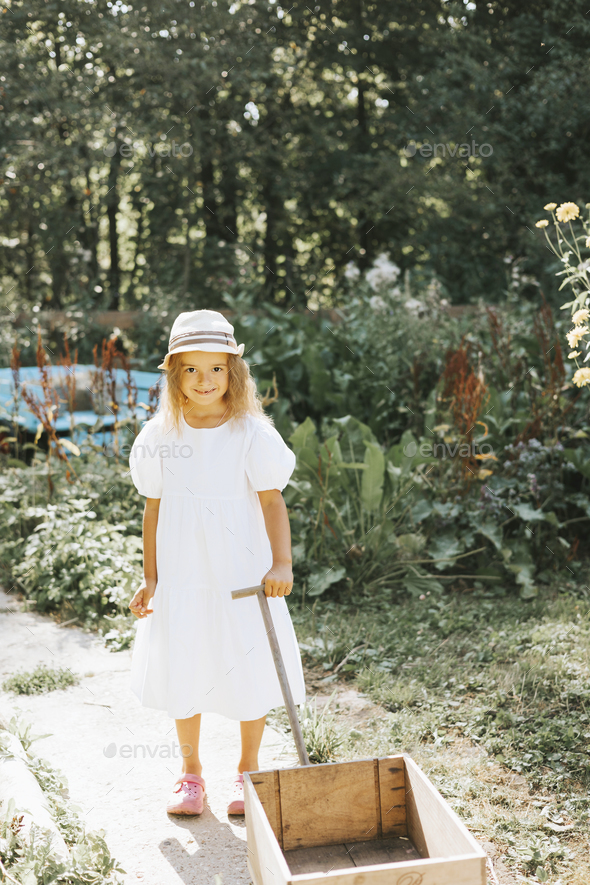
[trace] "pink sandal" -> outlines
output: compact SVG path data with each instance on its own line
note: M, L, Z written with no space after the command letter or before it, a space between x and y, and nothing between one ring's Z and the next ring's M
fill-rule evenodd
M243 782L243 774L239 774L235 777L230 794L230 800L227 809L227 814L238 815L243 815L245 812Z
M202 813L204 808L205 786L205 782L202 777L189 773L180 776L174 786L171 797L167 804L166 809L167 813L172 814L181 814L192 815Z

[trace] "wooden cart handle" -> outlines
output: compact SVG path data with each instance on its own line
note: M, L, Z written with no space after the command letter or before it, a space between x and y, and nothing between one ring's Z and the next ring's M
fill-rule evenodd
M249 597L255 595L260 589L264 590L264 585L258 585L249 587L232 591L232 599L239 599Z
M268 601L265 592L265 584L232 591L232 599L240 599L256 595L258 600L275 665L287 712L300 764L304 766L310 764L295 706L282 655L276 634Z

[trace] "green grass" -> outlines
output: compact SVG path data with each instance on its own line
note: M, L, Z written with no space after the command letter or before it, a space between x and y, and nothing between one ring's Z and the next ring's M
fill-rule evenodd
M414 758L477 837L496 846L498 869L512 881L548 882L554 885L585 885L590 879L590 864L586 836L590 811L590 592L585 584L547 587L529 603L512 597L496 598L483 592L452 593L394 604L372 598L355 605L318 600L312 608L294 603L290 608L306 664L324 681L326 695L343 679L377 705L359 729L338 721L338 703L333 705L337 715L331 726L344 739L334 753L338 761L407 752Z
M17 672L3 682L2 688L6 691L11 691L17 694L27 695L44 693L56 690L64 689L79 682L79 676L66 668L50 668L42 664L30 672Z
M462 736L481 745L499 761L517 773L526 775L534 785L557 789L567 782L590 786L590 603L579 595L548 590L531 602L487 597L483 594L451 594L438 599L387 605L365 602L360 606L319 603L314 610L293 608L292 612L304 656L311 663L325 667L328 678L341 665L337 675L354 680L358 688L392 715L390 728L400 742L406 734L420 737L421 742L436 741L442 735Z

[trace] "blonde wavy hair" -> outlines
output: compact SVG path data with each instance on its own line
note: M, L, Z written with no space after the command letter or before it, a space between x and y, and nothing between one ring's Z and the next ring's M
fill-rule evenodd
M247 415L253 415L274 426L274 421L264 410L263 401L258 391L248 363L241 357L228 352L228 387L225 396L228 407L227 421L234 417L243 427ZM157 410L154 416L162 419L166 431L173 428L181 434L184 400L184 395L181 390L180 383L182 372L182 354L172 354L169 359L168 368L164 370L165 379L160 396Z

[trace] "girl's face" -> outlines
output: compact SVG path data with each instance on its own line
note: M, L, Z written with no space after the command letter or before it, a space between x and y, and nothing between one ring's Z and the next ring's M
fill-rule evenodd
M215 411L215 406L219 407L223 404L223 398L228 388L228 356L227 352L212 353L201 351L179 354L182 364L182 370L180 384L181 390L189 400L188 406L199 406L201 414L207 414Z

